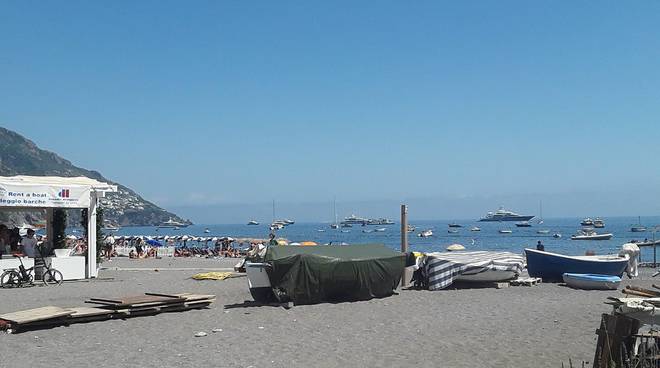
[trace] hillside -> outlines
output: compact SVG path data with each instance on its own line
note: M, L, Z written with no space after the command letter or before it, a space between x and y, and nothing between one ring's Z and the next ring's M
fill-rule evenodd
M24 175L47 176L83 176L118 185L118 193L109 194L103 201L104 215L107 223L123 226L147 226L156 225L168 220L170 217L178 221L190 223L144 199L132 190L122 184L114 182L102 176L99 172L85 169L75 166L69 161L52 152L40 149L36 144L17 133L7 129L0 127L0 176Z

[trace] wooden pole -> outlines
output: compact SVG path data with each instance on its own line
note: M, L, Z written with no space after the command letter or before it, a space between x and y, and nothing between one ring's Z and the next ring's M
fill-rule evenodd
M658 227L654 227L653 230L652 235L653 233L653 240L652 238L653 244L653 259L654 257L653 267L655 268L657 267L656 258L656 250L655 235L657 228ZM641 252L640 253L641 255Z
M404 253L408 252L408 230L407 232L408 223L407 216L408 212L407 205L403 204L401 206L401 252Z

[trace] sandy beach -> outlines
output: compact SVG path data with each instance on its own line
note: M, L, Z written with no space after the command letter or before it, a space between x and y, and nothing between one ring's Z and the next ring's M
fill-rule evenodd
M244 276L221 281L195 281L189 277L197 272L194 268L224 269L232 266L236 260L170 259L139 261L121 259L106 263L97 280L65 283L59 287L41 287L1 290L0 313L50 305L65 307L82 305L85 298L139 294L146 292L187 292L216 294L218 300L208 309L83 324L0 336L0 354L4 368L22 367L28 360L33 367L278 367L413 366L421 364L458 367L559 367L570 358L575 362L592 361L600 314L610 312L610 307L602 303L607 296L620 295L620 291L578 291L556 284L542 284L531 287L522 287L445 290L436 292L404 290L391 297L363 302L296 306L288 310L278 307L240 307L241 303L251 299ZM648 270L642 270L642 278L623 283L649 287L652 281ZM193 337L200 330L209 333L204 337Z

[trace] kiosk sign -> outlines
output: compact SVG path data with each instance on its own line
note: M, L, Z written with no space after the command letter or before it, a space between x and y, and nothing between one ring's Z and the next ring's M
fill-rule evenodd
M89 207L91 190L89 186L75 185L64 187L59 187L46 185L4 184L0 189L0 206L21 207L85 208Z

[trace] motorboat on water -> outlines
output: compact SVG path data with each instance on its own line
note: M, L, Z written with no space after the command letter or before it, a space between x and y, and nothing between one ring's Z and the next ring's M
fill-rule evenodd
M378 228L374 229L374 232L385 232L386 230L386 228Z
M646 246L649 246L660 245L660 240L650 240L646 239L643 241L638 241L633 243L640 247Z
M523 215L507 210L501 207L495 212L488 212L486 216L483 217L478 221L483 222L488 222L511 221L529 221L536 216L530 215Z
M384 218L378 218L376 219L367 219L366 225L390 225L394 224L394 221Z
M448 229L448 233L451 234L455 234L459 233L459 231L455 229L450 229L452 228Z
M448 251L461 251L465 250L465 247L463 245L459 244L451 244L445 249Z
M463 226L457 223L451 223L447 225L449 226L447 227L454 228L460 228Z
M409 225L411 224L407 225L407 232L414 232L416 231L416 227L413 225Z
M259 225L259 222L258 222L254 220L250 220L247 224L248 225Z
M621 278L617 276L594 274L568 273L563 273L563 280L568 286L576 289L593 290L616 290L621 282Z
M608 240L612 238L614 234L608 233L602 234L598 234L595 230L591 229L583 229L578 231L575 235L571 236L571 240Z
M542 278L544 282L548 281L559 282L563 281L563 273L569 273L594 274L616 276L621 277L623 273L628 265L629 260L629 256L607 255L585 256L571 256L542 251L530 248L526 248L525 253L527 260L527 266L528 272L531 277L538 277Z
M553 234L553 238L557 238L557 239L562 237L562 234L558 233L554 233L556 234Z
M544 229L540 229L542 230L537 230L537 234L549 234L550 230Z
M350 215L352 216L345 217L345 218L341 223L342 227L351 227L356 224L361 225L368 223L368 219L356 216L355 214ZM343 226L345 225L352 225L350 226Z
M374 231L370 229L364 229L363 228L362 233L371 233Z
M594 224L593 220L590 218L584 218L581 222L580 224L583 226L593 226Z
M500 229L498 232L501 234L511 234L512 232L512 230L508 229Z
M333 224L331 224L330 227L332 229L338 229L339 227L339 225L335 223Z
M601 218L597 217L597 218L593 220L593 227L596 228L603 228L605 227L605 223L604 222Z
M209 232L210 234L210 230L207 228L205 228L205 230L203 232L208 234Z
M341 226L343 228L351 228L353 227L352 224L346 223L342 223Z
M170 217L168 221L163 222L162 224L157 226L157 228L176 228L186 227L189 225L188 224L181 222L175 220Z
M647 230L647 228L641 224L641 217L638 217L638 224L632 225L631 226L630 231L633 232L646 232Z
M479 227L475 226L471 228L470 231L477 232L482 230Z
M523 222L519 222L515 223L515 226L518 227L531 227L532 225L527 221L521 221Z
M418 237L424 237L422 238L433 236L433 231L430 229L426 230L425 230L418 234Z

